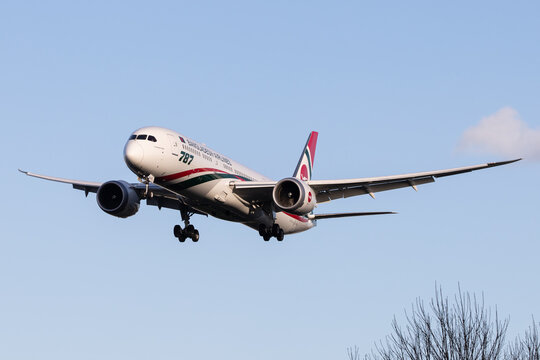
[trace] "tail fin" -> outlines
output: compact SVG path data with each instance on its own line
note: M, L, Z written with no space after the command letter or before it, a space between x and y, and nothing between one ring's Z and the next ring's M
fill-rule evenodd
M297 166L293 176L294 177L299 179L305 181L311 180L312 176L312 171L314 160L316 147L318 136L318 132L312 131L309 136L305 146L301 155Z

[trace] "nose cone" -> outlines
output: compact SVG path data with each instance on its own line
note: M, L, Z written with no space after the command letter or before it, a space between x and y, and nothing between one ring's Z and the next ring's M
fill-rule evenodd
M137 172L141 167L144 155L143 149L140 143L133 140L127 141L124 151L124 158L127 165L131 170Z

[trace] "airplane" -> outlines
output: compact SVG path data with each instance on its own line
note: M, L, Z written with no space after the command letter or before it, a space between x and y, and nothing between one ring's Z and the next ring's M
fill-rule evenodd
M434 182L436 178L444 177L512 163L522 159L511 160L450 169L389 176L334 180L313 180L312 175L318 132L312 131L309 135L293 175L277 181L272 180L211 149L205 145L172 130L161 127L143 127L133 132L124 147L124 160L129 169L138 176L139 183L131 183L121 180L113 180L102 183L67 179L42 175L20 170L26 175L47 180L70 184L76 189L84 191L86 196L90 193L95 193L98 206L105 212L116 217L125 218L135 215L139 209L141 200L146 200L146 204L180 211L184 227L174 225L173 235L182 243L189 237L194 243L199 240L199 232L190 222L192 215L199 214L244 224L258 231L259 235L267 242L274 236L278 241L284 240L284 235L306 231L316 226L317 220L334 218L389 214L395 212L360 212L315 214L314 209L319 204L342 198L361 195L369 195L374 198L374 193L406 187L411 187L417 191L417 186Z

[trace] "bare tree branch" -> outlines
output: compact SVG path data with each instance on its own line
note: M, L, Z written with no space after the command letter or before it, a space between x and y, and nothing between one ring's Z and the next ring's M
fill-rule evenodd
M539 324L535 323L534 318L532 320L532 324L526 332L522 339L519 335L516 339L511 345L510 343L506 352L505 358L509 360L540 360L540 340L538 332L538 328Z
M375 351L365 355L365 359L402 360L422 360L426 359L443 360L492 360L503 359L502 349L505 343L505 337L508 325L508 319L500 320L496 308L493 319L490 310L485 308L483 295L479 301L474 294L463 293L460 288L451 306L439 286L427 309L422 300L418 299L414 303L410 312L405 312L406 323L404 327L400 326L395 317L392 322L392 334L386 337L386 341L375 345Z

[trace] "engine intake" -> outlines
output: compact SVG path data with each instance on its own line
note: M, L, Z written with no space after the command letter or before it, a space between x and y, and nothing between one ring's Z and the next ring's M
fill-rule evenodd
M124 218L137 214L140 204L140 199L136 191L132 189L130 185L127 182L119 180L120 181L109 181L101 185L98 189L96 199L99 206L103 211L111 215Z
M312 211L316 205L316 201L313 190L304 182L296 178L291 177L280 180L275 186L272 193L274 204L279 210L284 211L299 215L305 215Z

